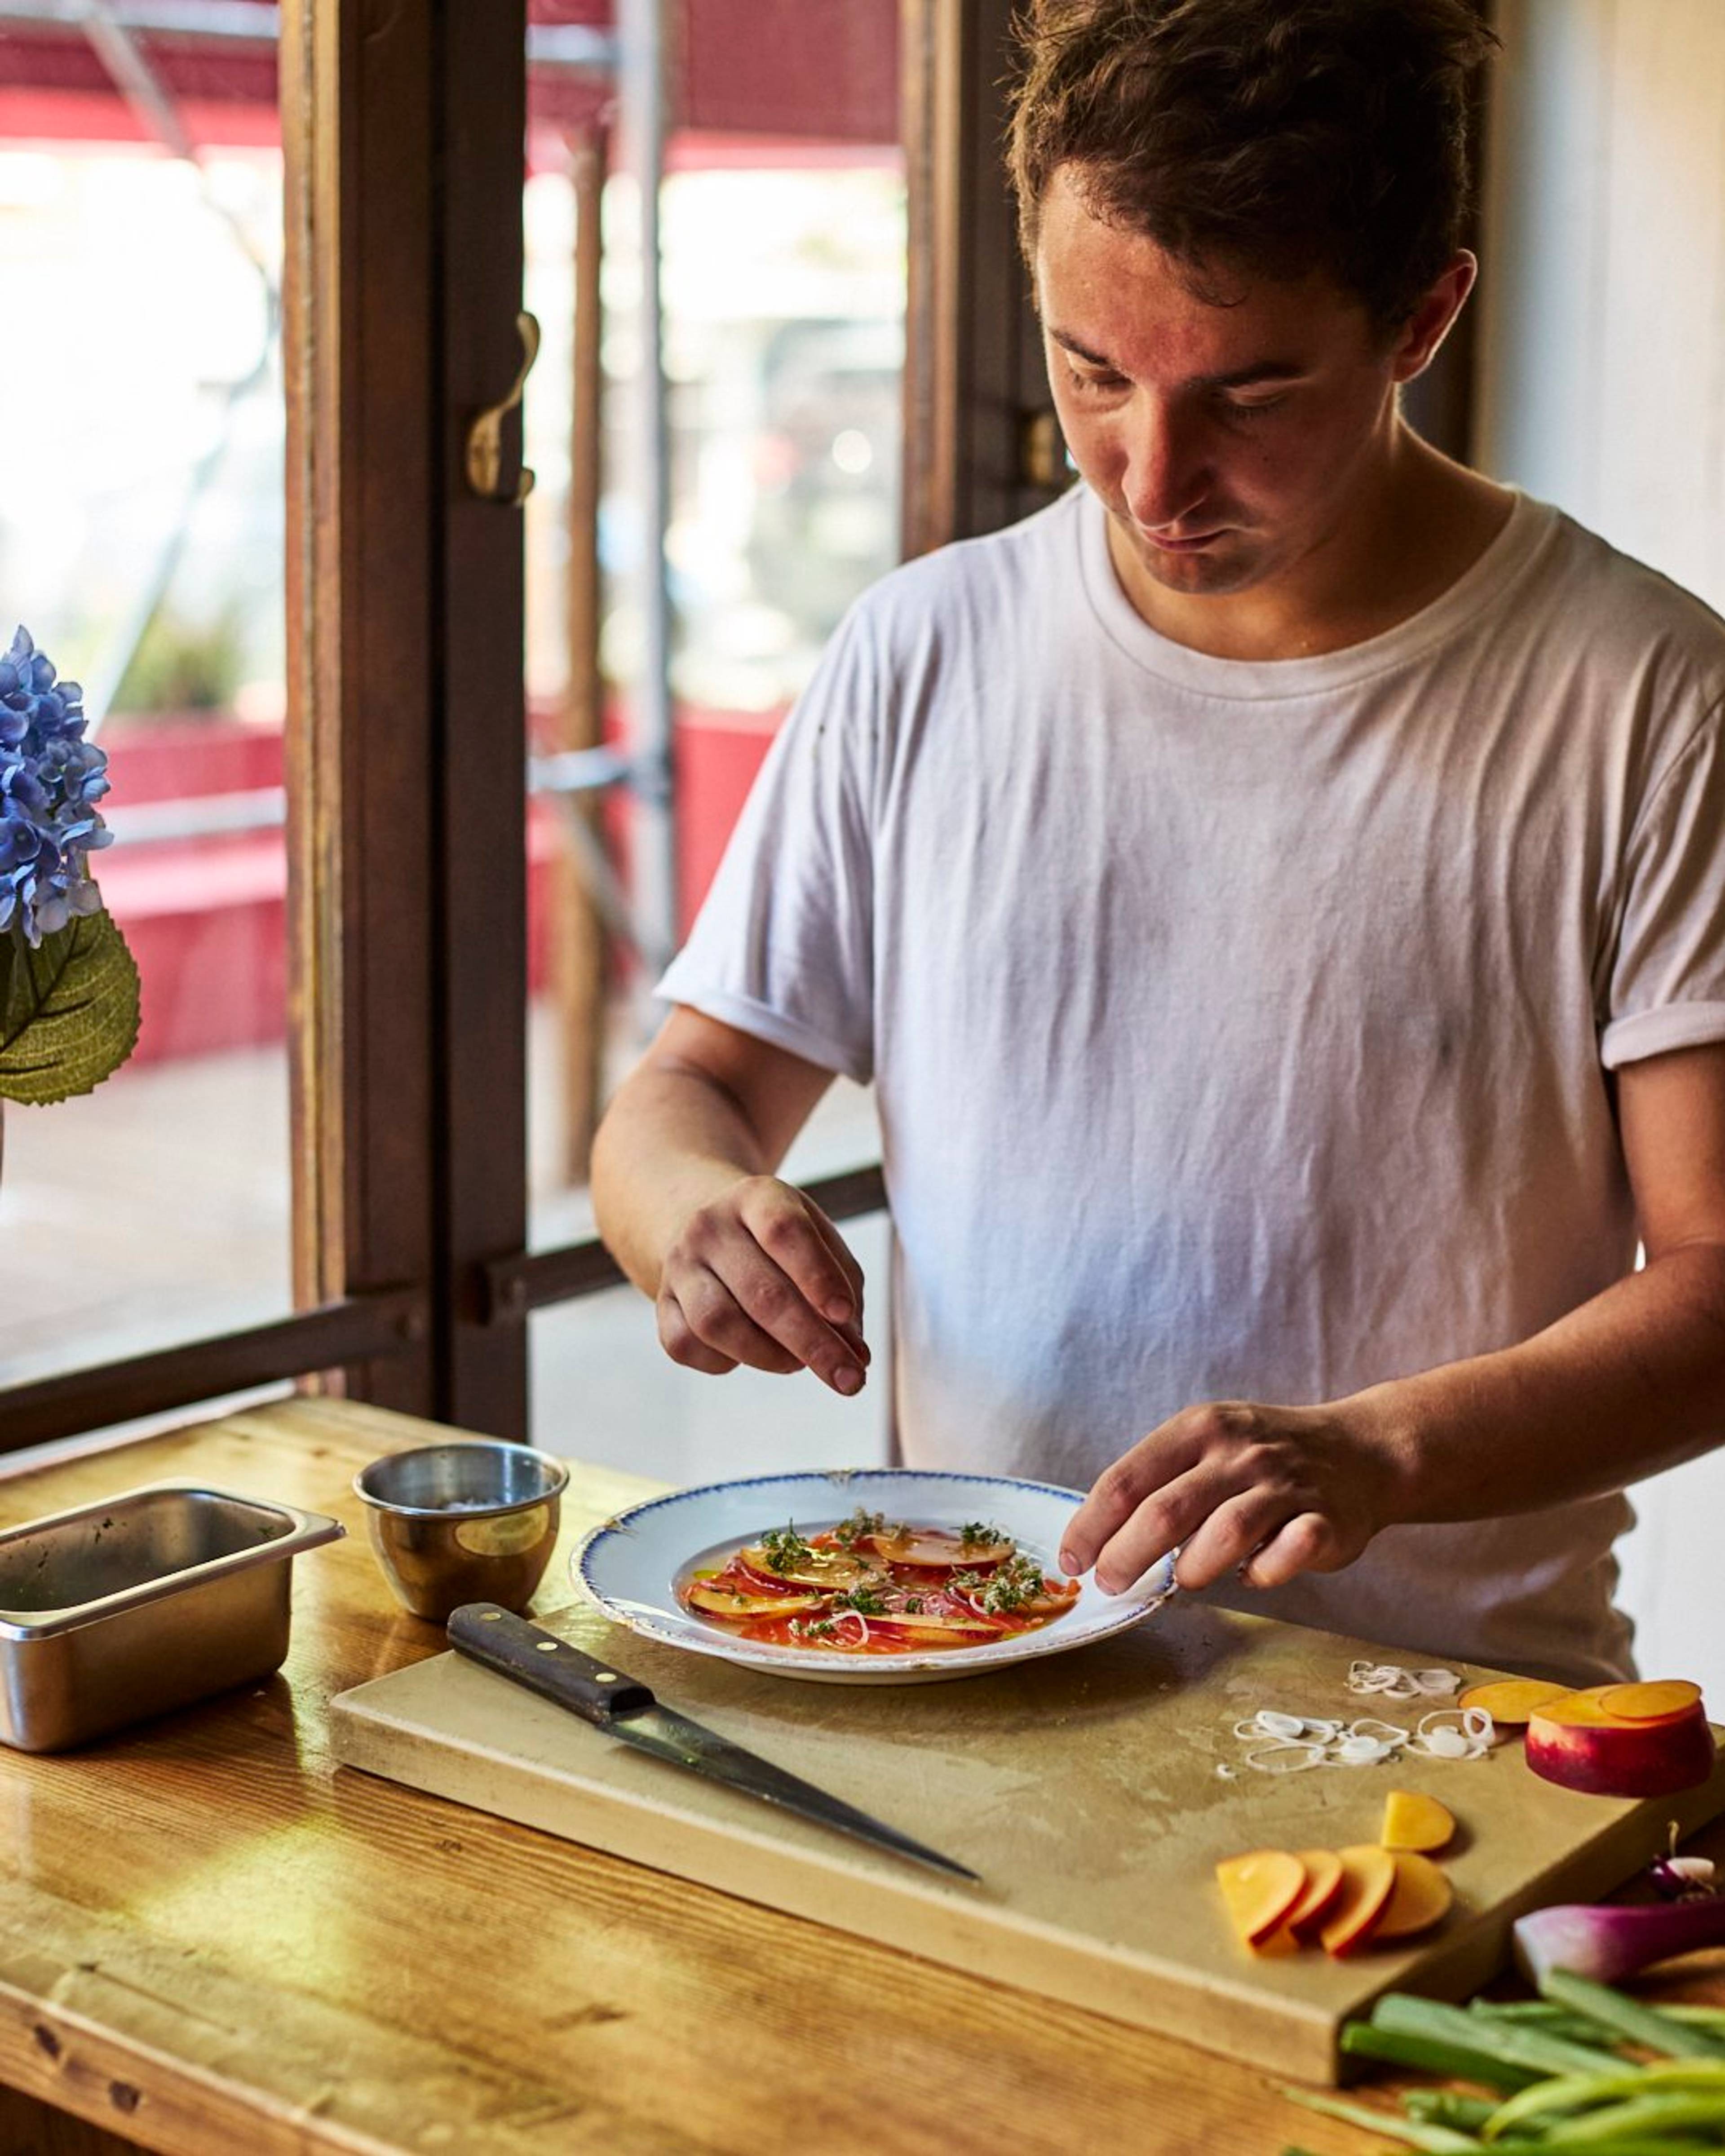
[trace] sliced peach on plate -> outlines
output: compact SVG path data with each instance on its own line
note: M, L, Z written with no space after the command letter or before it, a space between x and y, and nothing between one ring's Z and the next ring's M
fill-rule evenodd
M765 1595L751 1594L745 1589L710 1582L696 1582L686 1589L686 1599L692 1607L705 1612L737 1620L788 1615L819 1608L822 1598L816 1595L778 1594Z
M919 1532L906 1530L897 1534L872 1532L858 1537L856 1547L891 1563L952 1569L995 1565L1014 1554L1015 1546L1012 1541L990 1536L967 1541L958 1532L940 1530Z
M1396 1880L1396 1860L1392 1853L1376 1844L1349 1846L1337 1851L1343 1871L1342 1887L1332 1908L1318 1931L1324 1950L1333 1955L1345 1955L1367 1943L1388 1903Z
M1448 1878L1430 1857L1414 1850L1399 1849L1391 1851L1395 1876L1388 1900L1369 1935L1373 1943L1414 1935L1435 1925L1447 1913L1453 1902L1453 1891Z
M1507 1679L1488 1681L1466 1689L1460 1696L1456 1704L1461 1709L1481 1708L1490 1715L1494 1723L1505 1726L1525 1726L1535 1712L1549 1702L1568 1695L1568 1688L1560 1684L1534 1679Z
M1306 1888L1306 1867L1298 1857L1282 1851L1257 1850L1223 1860L1215 1866L1215 1873L1233 1928L1245 1943L1255 1945L1276 1930Z
M1444 1848L1452 1838L1456 1826L1454 1817L1440 1801L1426 1794L1395 1789L1388 1792L1379 1841L1384 1847L1396 1851L1431 1852Z
M1540 1708L1529 1721L1526 1747L1527 1763L1543 1779L1578 1792L1625 1797L1662 1796L1706 1781L1714 1761L1714 1743L1697 1688L1676 1680L1669 1684L1599 1686L1564 1694ZM1613 1702L1626 1698L1631 1708L1655 1707L1655 1712L1624 1712Z

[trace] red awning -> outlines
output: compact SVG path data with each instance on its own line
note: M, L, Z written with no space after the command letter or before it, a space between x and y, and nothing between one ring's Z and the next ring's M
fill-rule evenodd
M899 137L897 0L684 0L672 46L681 56L674 98L676 126L701 132L801 138L862 145L893 143ZM276 141L275 4L264 0L177 0L172 30L140 26L128 32L194 146L268 145ZM148 121L121 93L93 44L29 0L0 0L0 142L49 139L122 144L154 139ZM610 31L608 0L529 0L530 33L547 33L544 52L529 72L531 132L559 136L600 116L613 99L612 79L577 39L558 53L557 31ZM149 23L153 11L141 5L133 19ZM126 0L117 0L115 14L126 23Z

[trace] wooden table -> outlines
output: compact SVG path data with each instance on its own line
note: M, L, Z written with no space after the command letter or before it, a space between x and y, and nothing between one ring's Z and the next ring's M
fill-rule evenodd
M397 1609L372 1558L351 1476L370 1457L448 1433L362 1405L308 1399L279 1404L101 1455L0 1478L0 1524L11 1525L156 1480L186 1477L341 1517L349 1537L295 1561L293 1643L284 1670L266 1682L59 1758L0 1752L0 2144L6 2156L107 2156L140 2148L179 2156L311 2156L311 2151L488 2156L975 2156L1113 2146L1134 2156L1275 2156L1291 2141L1323 2156L1359 2156L1386 2144L1288 2103L1270 2079L1167 2041L953 1973L336 1766L326 1738L331 1695L442 1648L441 1632ZM653 1486L605 1470L576 1469L541 1614L570 1600L563 1553L588 1525ZM1725 1954L1671 1993L1725 2000Z

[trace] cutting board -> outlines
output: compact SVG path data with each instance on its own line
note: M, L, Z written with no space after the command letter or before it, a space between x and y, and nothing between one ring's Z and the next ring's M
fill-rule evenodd
M1380 1712L1406 1726L1424 1709L1357 1697L1344 1683L1352 1661L1418 1661L1363 1642L1185 1603L1111 1640L968 1680L905 1686L839 1686L758 1675L627 1634L588 1609L561 1610L541 1622L647 1683L679 1709L973 1868L982 1885L952 1881L644 1755L465 1659L447 1652L361 1686L331 1702L335 1752L346 1763L719 1890L1274 2070L1320 2082L1338 2077L1338 2028L1389 1988L1465 1997L1500 1969L1514 1917L1539 1904L1604 1893L1665 1849L1670 1820L1686 1834L1725 1809L1725 1755L1707 1786L1639 1803L1568 1793L1533 1776L1513 1735L1480 1761L1428 1760L1271 1776L1248 1769L1233 1725L1266 1706L1326 1717ZM1219 1858L1258 1846L1327 1847L1376 1840L1389 1787L1428 1790L1450 1806L1463 1830L1442 1859L1457 1905L1429 1937L1334 1960L1315 1948L1276 1957L1253 1953L1230 1934L1213 1876ZM1455 1664L1466 1681L1500 1673Z

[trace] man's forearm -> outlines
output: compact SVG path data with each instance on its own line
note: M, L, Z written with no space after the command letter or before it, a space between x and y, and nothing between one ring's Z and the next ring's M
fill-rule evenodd
M605 1243L633 1282L650 1297L657 1294L664 1256L688 1216L743 1177L768 1172L773 1163L736 1101L710 1078L685 1066L647 1065L636 1070L615 1095L594 1142L591 1187L598 1225Z
M1671 1250L1524 1343L1367 1389L1353 1401L1377 1422L1398 1472L1397 1516L1404 1520L1455 1521L1514 1513L1617 1488L1706 1450L1725 1437L1725 1245L1702 1242Z

